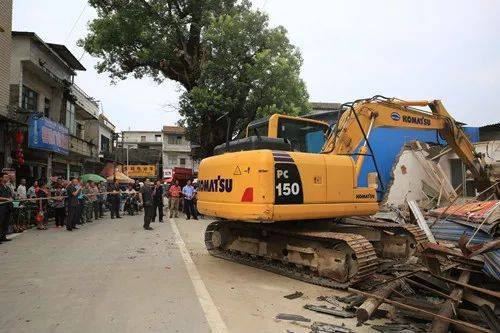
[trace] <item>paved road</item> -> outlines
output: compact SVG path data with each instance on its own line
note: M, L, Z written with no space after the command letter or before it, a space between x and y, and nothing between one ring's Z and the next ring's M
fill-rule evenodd
M338 319L331 316L313 313L302 308L306 303L321 304L315 300L320 295L345 295L345 293L308 284L264 271L212 257L204 249L203 233L209 220L198 221L175 219L163 224L153 223L155 230L149 232L142 229L142 215L115 220L108 219L91 223L72 233L53 228L46 231L30 230L19 235L11 242L0 245L0 332L138 332L211 332L263 333L286 332L303 333L310 332L307 323L299 324L274 319L277 313L299 314L315 320L339 325L343 323L357 332L372 332L368 326L356 327L354 319ZM304 296L293 301L282 297L297 290L303 292Z
M7 332L209 332L210 330L177 246L174 239L170 225L155 223L155 230L147 232L142 229L140 217L126 217L121 219L99 221L85 225L79 230L71 233L61 229L52 228L46 231L27 231L8 243L0 245L0 331Z

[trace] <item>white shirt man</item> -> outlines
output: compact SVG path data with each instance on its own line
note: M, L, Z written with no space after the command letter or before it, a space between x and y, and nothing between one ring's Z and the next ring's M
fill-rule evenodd
M19 199L26 199L27 197L26 181L23 179L22 179L19 186L18 187L16 192L18 200Z

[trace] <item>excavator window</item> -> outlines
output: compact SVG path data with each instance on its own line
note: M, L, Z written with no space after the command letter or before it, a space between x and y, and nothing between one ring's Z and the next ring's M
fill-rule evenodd
M290 142L293 150L296 151L312 153L319 153L321 150L325 142L325 133L328 129L328 126L321 124L317 124L310 122L306 122L298 120L285 118L280 118L278 121L278 129L277 136L280 138L284 138Z

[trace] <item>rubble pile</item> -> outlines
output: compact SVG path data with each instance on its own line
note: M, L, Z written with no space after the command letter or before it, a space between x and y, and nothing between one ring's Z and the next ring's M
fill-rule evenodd
M308 326L311 332L357 332L356 327L345 325L347 318L355 318L358 326L364 326L371 331L388 332L500 332L500 240L498 228L500 221L500 200L478 201L474 199L460 204L452 204L422 212L418 204L409 202L408 207L397 213L398 224L418 224L426 233L428 241L420 245L418 256L404 262L381 265L377 274L371 279L348 289L349 295L341 297L334 294L318 297L315 304L309 302L302 307L326 317L322 322L310 320ZM394 216L390 214L379 214L378 219L382 223L388 220L394 221Z

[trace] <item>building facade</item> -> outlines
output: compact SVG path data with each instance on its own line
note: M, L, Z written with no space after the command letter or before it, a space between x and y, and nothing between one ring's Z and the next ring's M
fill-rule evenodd
M0 170L2 169L4 160L6 159L6 155L5 142L7 138L7 122L9 98L10 61L11 53L11 38L12 16L12 0L7 0L3 1L0 1Z
M123 146L124 148L135 149L141 148L142 149L156 149L161 151L162 147L162 131L123 131L121 139L118 143L118 147L120 148Z
M9 83L9 104L4 126L4 145L3 167L15 169L17 179L25 178L31 181L40 179L49 181L52 176L67 178L89 172L95 172L100 165L98 158L98 140L88 131L92 124L99 121L99 104L74 83L75 73L86 69L64 45L47 43L33 32L12 31Z
M185 128L177 126L163 126L163 146L162 150L163 172L163 178L171 178L175 169L190 169L193 173L197 173L199 163L192 158L191 150L192 148L191 143L187 140Z
M115 160L114 151L114 143L116 139L116 126L102 113L98 116L98 120L91 122L88 131L89 134L95 141L97 145L98 153L100 159L102 163L111 162Z
M120 138L117 142L116 153L118 161L127 169L127 166L131 166L131 170L127 170L126 174L129 174L129 177L141 179L146 178L156 178L161 177L159 170L162 170L162 140L163 136L161 131L123 131ZM144 168L149 172L145 173L141 172L135 173L140 168ZM150 173L149 170L154 170L154 173ZM130 173L132 170L134 174Z

